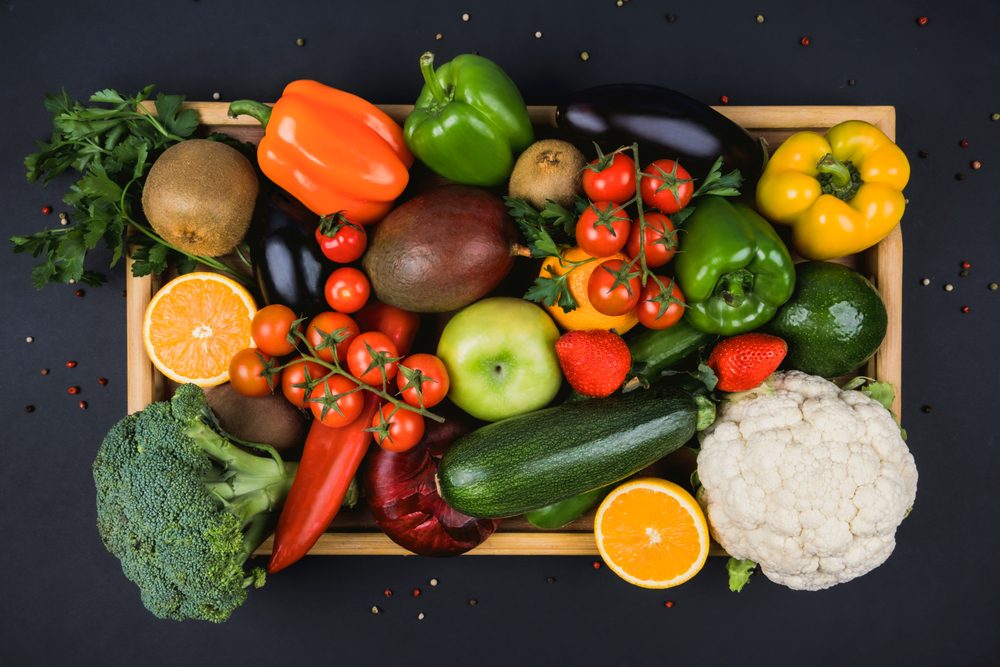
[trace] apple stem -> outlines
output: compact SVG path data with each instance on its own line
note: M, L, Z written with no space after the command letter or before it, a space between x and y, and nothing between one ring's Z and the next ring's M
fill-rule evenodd
M531 257L532 256L530 248L529 248L518 243L512 243L510 252L511 256Z

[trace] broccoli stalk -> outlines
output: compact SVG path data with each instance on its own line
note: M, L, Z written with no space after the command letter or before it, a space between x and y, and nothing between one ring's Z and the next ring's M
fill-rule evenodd
M204 399L204 392L196 385L183 385L170 402L155 403L117 423L105 438L94 464L99 532L108 550L120 559L125 576L139 585L144 605L158 617L180 620L192 618L222 622L245 600L248 586L262 587L265 575L262 567L245 571L243 566L260 544L273 533L279 511L291 486L298 463L285 463L272 447L241 442L224 432ZM256 456L239 449L234 442L261 449L270 456Z

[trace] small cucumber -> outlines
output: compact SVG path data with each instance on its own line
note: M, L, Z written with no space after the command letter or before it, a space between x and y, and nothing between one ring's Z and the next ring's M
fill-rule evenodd
M629 376L634 376L647 385L658 380L662 371L671 368L701 348L714 342L719 336L697 330L684 317L670 328L659 330L648 330L627 340L633 361L633 366Z
M565 404L514 417L488 425L460 438L444 456L438 466L437 481L439 494L453 509L476 518L500 518L522 514L613 483L632 475L684 445L695 433L698 411L694 398L687 392L671 386L660 386L647 389L640 389L624 395Z
M614 483L552 504L526 513L525 517L530 524L538 528L550 530L558 529L579 518L589 510L603 500L615 487Z

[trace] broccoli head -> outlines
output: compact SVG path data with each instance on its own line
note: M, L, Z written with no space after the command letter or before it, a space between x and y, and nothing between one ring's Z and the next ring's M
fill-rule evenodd
M278 513L291 487L297 464L283 462L273 448L253 444L271 456L256 456L239 449L220 427L199 386L187 384L180 387L170 402L154 403L118 422L105 437L93 466L97 495L97 524L103 543L121 562L125 576L140 587L143 604L157 617L181 620L190 618L222 622L246 599L248 586L262 587L265 579L262 567L244 571L244 564L256 548L273 533Z

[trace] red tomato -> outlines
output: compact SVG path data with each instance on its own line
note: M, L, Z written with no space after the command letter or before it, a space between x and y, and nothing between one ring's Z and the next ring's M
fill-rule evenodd
M642 178L640 190L643 202L648 206L654 207L666 214L676 213L686 206L691 200L694 190L694 185L689 173L673 160L662 159L655 161L645 168L643 173L649 175Z
M617 253L623 248L628 238L630 229L630 220L624 210L613 211L616 207L612 201L598 201L591 204L581 215L576 225L575 234L577 245L592 257L608 257Z
M428 408L436 405L444 399L450 387L450 379L443 362L436 356L424 353L419 353L410 356L403 360L399 367L399 371L397 375L397 385L401 392L401 396L405 402L412 406ZM418 380L416 376L418 371L424 378Z
M364 307L355 314L355 318L362 332L377 331L383 333L393 341L400 355L408 354L419 329L420 323L420 315L371 299Z
M334 362L334 356L332 350L336 350L337 361L343 361L353 340L360 332L358 325L350 316L340 313L327 311L319 314L309 324L305 334L308 342L316 351L316 356L320 359L329 363ZM338 343L333 339L343 335L347 336Z
M250 397L260 397L272 393L272 387L269 383L265 371L267 364L272 360L271 356L254 348L247 348L238 352L232 357L229 366L230 383L237 392ZM271 375L271 381L274 386L280 386L280 371L276 374Z
M391 380L397 375L398 355L396 347L388 337L380 332L367 332L359 335L352 341L347 353L347 362L350 373L361 382L374 386L383 386L383 374L376 364L379 360L383 362L385 373L385 380Z
M635 313L641 324L651 329L663 329L671 327L679 321L684 315L685 303L684 295L675 281L661 276L657 276L667 289L672 287L670 296L682 303L661 303L667 299L655 300L660 296L661 292L659 285L652 279L647 279L647 285L641 289L639 301L635 309ZM665 311L662 316L657 317L664 305Z
M361 390L357 390L358 385L346 377L339 375L333 375L311 391L309 404L314 417L326 426L333 428L338 428L351 423L360 415L364 404L364 396Z
M374 431L374 439L385 450L395 452L407 451L417 444L423 436L425 428L424 420L421 415L404 408L398 408L391 403L383 406L373 419L371 428L378 429L383 425L388 425L388 433L386 438L379 430Z
M602 171L596 171L588 167L583 171L582 182L585 194L592 201L611 201L617 204L623 204L634 196L636 192L635 183L635 164L632 158L622 153L616 153L609 164ZM598 165L601 160L594 160L590 165Z
M588 297L592 305L598 312L610 316L619 316L634 308L639 298L641 285L638 270L634 268L628 272L628 278L616 285L617 275L625 263L621 260L611 260L604 262L593 271L588 283Z
M252 320L251 327L251 335L260 350L272 356L282 356L292 353L296 348L286 340L293 322L297 319L294 312L286 306L279 304L274 304L260 309Z
M670 234L674 229L674 225L667 216L660 213L652 212L644 214L646 228L643 234L643 243L645 250L645 260L648 268L654 268L662 266L669 262L675 255L677 248L676 237ZM634 258L638 256L640 251L640 225L637 220L632 226L626 247L628 255ZM661 242L664 237L664 231L668 232L666 240Z
M323 216L315 233L316 238L324 255L329 259L337 263L346 264L359 259L365 251L367 244L367 234L361 226L351 222L341 214L337 213L331 216Z
M281 384L283 393L287 400L297 407L302 408L307 407L306 399L321 378L325 377L329 371L324 367L313 362L302 361L302 357L297 357L282 371ZM305 378L307 369L309 377Z
M353 313L361 309L367 301L371 291L369 279L359 270L352 267L342 267L332 272L325 284L325 294L328 304L335 310L342 313Z

